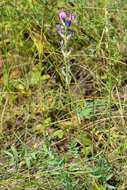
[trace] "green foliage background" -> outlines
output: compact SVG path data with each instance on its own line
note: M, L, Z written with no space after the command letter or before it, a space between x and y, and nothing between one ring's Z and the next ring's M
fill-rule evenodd
M0 136L1 151L0 158L0 186L1 190L11 189L14 190L38 190L42 189L53 190L110 190L114 189L123 190L127 188L126 160L127 152L126 128L127 124L127 34L127 7L126 0L72 0L68 1L62 0L2 0L0 3ZM71 12L76 15L76 22L71 26L76 32L69 45L73 49L69 58L77 64L85 74L82 89L78 92L71 91L73 83L70 85L68 91L65 87L65 80L61 73L61 69L63 65L63 58L60 47L60 37L56 30L56 25L59 21L58 14L61 9ZM91 82L93 86L92 91L90 87Z

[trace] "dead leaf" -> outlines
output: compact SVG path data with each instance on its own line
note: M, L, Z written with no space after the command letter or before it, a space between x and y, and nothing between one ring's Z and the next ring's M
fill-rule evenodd
M81 123L77 115L78 114L73 113L71 119L71 121L74 127L76 127L80 126Z
M11 71L10 75L10 79L16 79L20 77L21 75L21 70L20 70L18 68L14 69L13 71Z

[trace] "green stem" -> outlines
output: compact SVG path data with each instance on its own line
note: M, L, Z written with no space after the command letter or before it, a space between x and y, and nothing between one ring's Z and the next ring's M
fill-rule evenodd
M70 84L69 79L69 75L70 71L69 73L68 59L67 45L67 38L65 35L64 42L64 58L65 72L65 77L66 87L69 88L69 82Z

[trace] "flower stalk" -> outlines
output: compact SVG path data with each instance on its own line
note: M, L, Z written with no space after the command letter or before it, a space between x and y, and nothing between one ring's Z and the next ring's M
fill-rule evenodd
M61 43L61 50L63 57L64 63L62 67L62 75L63 73L65 80L66 86L68 89L70 84L71 78L71 74L70 70L69 57L71 53L72 49L73 48L69 48L68 45L69 40L70 40L74 33L74 30L71 29L71 25L73 21L75 18L76 17L72 14L68 12L66 12L62 10L59 14L59 18L61 22L61 24L58 24L57 27L57 31L58 33L61 37L62 38Z

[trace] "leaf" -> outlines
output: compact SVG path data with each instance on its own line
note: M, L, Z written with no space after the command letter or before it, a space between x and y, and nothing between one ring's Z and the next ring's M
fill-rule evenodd
M87 147L92 145L92 141L91 140L85 133L81 133L78 137L79 140L84 147Z
M45 130L42 124L37 124L37 125L33 127L33 130L38 134L40 134L44 132Z
M41 78L41 72L37 70L33 71L31 71L31 75L30 84L32 85L36 85L40 82Z
M79 127L81 123L80 124L80 120L77 114L72 114L71 119L71 121L73 125L73 127Z
M64 130L68 130L67 131L71 129L73 125L74 124L70 121L62 121L59 125L60 128Z
M2 105L2 103L3 99L4 99L2 95L0 97L0 105Z
M105 158L104 157L99 155L100 156L96 157L95 162L96 160L96 164L92 167L91 168L91 174L98 179L104 182L105 182L112 178L113 174L112 172L112 168Z
M94 190L106 190L106 188L104 186L100 185L99 185L95 183L94 186Z
M50 75L46 74L41 76L41 81L44 81L50 79Z
M107 188L110 190L116 190L116 187L112 186L113 185L106 184Z
M50 127L51 122L51 118L49 117L45 119L43 123L44 128L47 129L49 127Z
M0 70L3 66L3 60L1 50L0 53Z
M127 150L127 140L126 142L122 144L117 148L118 154L124 154Z
M48 74L42 75L41 74L41 73L43 69L43 67L42 69L40 65L38 65L34 67L32 71L30 71L30 85L32 85L33 86L38 84L42 81L48 80L50 77Z
M86 158L90 153L91 151L91 147L84 147L84 149L83 147L81 151L82 153Z
M28 169L30 168L31 164L31 162L30 157L26 156L25 158L25 162Z
M13 158L13 154L8 151L5 150L4 153L8 155L9 157Z
M30 33L31 39L32 39L35 46L37 50L39 55L39 60L41 58L43 54L44 42L42 36L36 32L32 31Z
M31 158L35 160L36 160L36 155L37 153L36 152L32 152L31 154Z
M3 70L3 80L4 86L8 88L9 86L9 72L8 65L4 65Z
M21 72L18 68L16 69L11 71L10 73L10 77L8 78L12 79L10 80L17 79L21 76Z
M19 83L15 85L15 88L20 91L24 91L25 90L25 86L23 84Z
M50 117L46 118L43 122L43 123L38 124L34 127L33 128L34 131L39 134L43 133L50 127L51 123L51 118Z
M53 137L59 137L57 138L62 139L64 135L64 134L63 130L58 130L53 133Z
M91 113L93 112L93 108L85 108L81 110L78 114L81 120L83 118L90 119L91 117Z
M12 145L11 148L12 152L16 162L18 162L18 153L15 147Z

